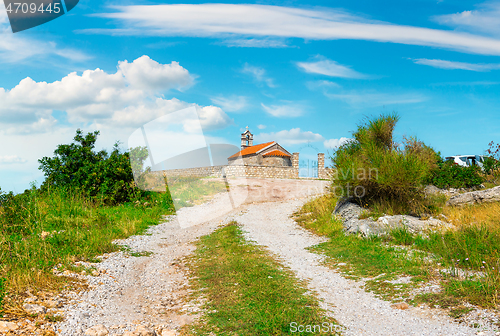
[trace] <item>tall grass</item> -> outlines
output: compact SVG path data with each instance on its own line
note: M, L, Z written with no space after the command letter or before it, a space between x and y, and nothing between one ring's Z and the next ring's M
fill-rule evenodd
M393 138L393 132L399 118L396 114L379 117L362 123L353 134L353 140L339 148L332 159L335 169L333 177L333 187L335 191L344 196L353 197L361 204L369 206L375 204L382 206L387 205L401 213L418 214L428 211L425 196L423 192L423 185L439 157L433 149L414 138L404 138L402 144L397 144Z
M94 200L90 200L77 191L59 188L50 188L43 191L34 188L22 194L18 195L3 203L0 209L0 277L5 279L5 288L10 294L20 293L29 288L34 291L41 288L54 289L62 284L61 279L52 275L51 269L58 264L66 267L78 260L87 261L93 260L97 255L118 250L117 246L111 243L115 239L124 238L141 232L151 225L157 224L162 215L172 212L171 203L165 202L165 194L152 194L145 200L114 206L107 206Z

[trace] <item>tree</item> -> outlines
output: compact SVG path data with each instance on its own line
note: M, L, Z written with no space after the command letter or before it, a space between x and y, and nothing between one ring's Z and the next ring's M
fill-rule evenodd
M128 152L120 153L118 141L114 146L110 154L106 150L94 151L95 143L100 132L96 131L88 133L84 136L82 131L78 128L73 143L58 145L52 157L44 157L39 160L40 165L39 169L43 171L46 179L42 185L42 189L51 186L77 189L93 198L97 197L108 203L115 204L129 201L135 198L139 191L135 185Z

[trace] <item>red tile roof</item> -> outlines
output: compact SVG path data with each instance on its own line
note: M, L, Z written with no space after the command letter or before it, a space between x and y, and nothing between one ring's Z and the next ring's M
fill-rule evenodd
M237 153L229 157L228 159L240 157L238 156L245 156L250 154L254 154L258 152L260 150L274 143L274 141L266 143L265 143L252 146L244 148L244 149Z
M292 157L288 154L283 152L283 151L278 150L274 150L272 151L267 153L263 155L264 157L267 156L271 156L288 157Z

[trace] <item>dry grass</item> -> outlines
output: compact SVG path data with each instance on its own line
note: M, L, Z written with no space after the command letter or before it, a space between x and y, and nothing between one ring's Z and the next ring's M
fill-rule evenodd
M482 204L471 205L460 207L450 207L448 206L443 209L443 213L452 223L458 227L477 225L483 225L494 231L500 231L500 203L486 203Z

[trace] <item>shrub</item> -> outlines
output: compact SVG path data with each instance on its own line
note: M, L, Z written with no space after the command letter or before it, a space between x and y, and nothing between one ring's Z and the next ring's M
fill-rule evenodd
M396 144L393 139L393 131L399 118L395 113L391 115L383 115L372 120L368 120L361 124L353 134L353 140L345 144L338 149L332 159L336 172L333 177L333 188L337 191L339 187L343 195L353 197L361 204L370 206L376 204L391 208L396 212L419 214L425 210L425 197L423 191L423 183L436 163L439 156L434 150L415 138L404 138L401 145Z
M74 143L59 145L54 152L54 157L45 157L39 160L40 165L39 169L43 171L46 179L42 185L42 189L51 186L67 188L75 188L92 198L98 198L108 204L116 204L133 200L143 193L135 185L128 152L121 153L117 142L110 153L104 150L96 152L94 148L99 131L95 131L84 136L79 128L74 138Z
M432 170L430 177L428 180L429 183L434 185L439 188L469 188L483 184L483 179L481 175L481 169L477 166L464 167L453 163L454 162L439 162L436 168Z

